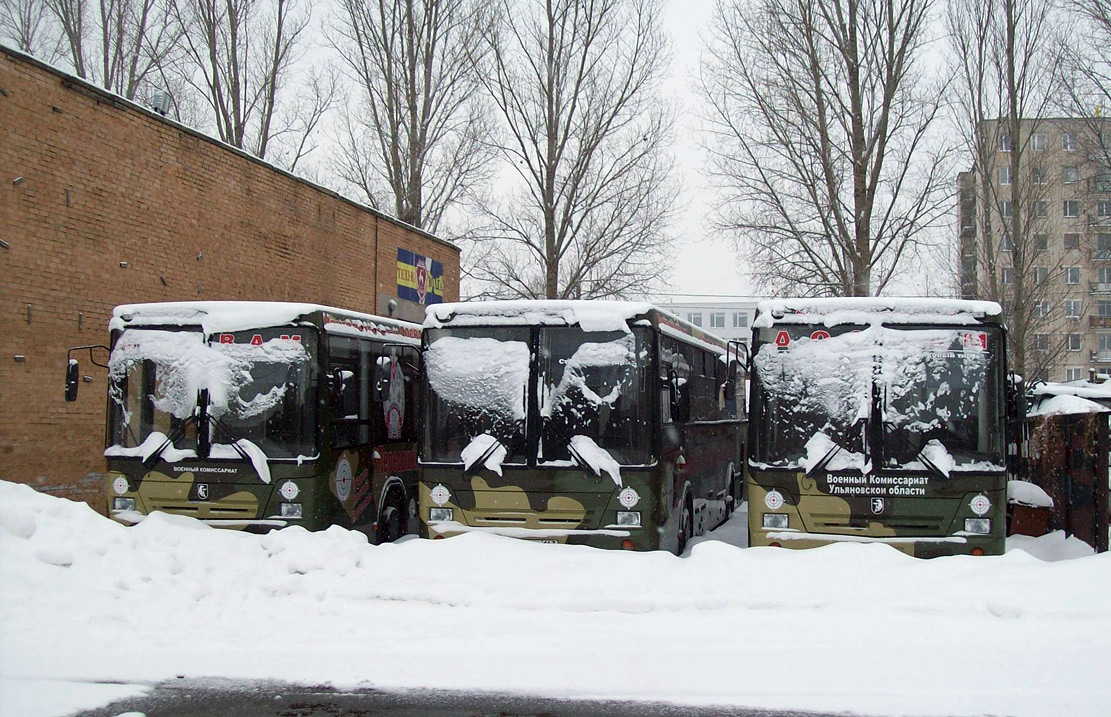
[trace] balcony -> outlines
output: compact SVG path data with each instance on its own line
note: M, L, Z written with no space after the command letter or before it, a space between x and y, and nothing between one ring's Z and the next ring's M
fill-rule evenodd
M1111 194L1111 174L1101 174L1087 179L1088 188L1089 194Z
M1088 255L1088 260L1094 262L1111 262L1111 249L1090 249Z
M1107 317L1102 317L1093 315L1089 317L1090 327L1093 328L1111 328L1111 316Z
M1089 281L1089 292L1092 294L1096 294L1111 293L1111 283Z
M1090 351L1090 363L1111 364L1111 350L1100 350L1098 351Z

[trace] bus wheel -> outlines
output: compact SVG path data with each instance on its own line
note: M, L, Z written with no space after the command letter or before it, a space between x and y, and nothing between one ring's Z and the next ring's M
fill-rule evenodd
M692 516L688 505L685 500L680 517L677 550L677 555L682 555L685 551L689 541L693 536L693 525Z
M393 542L402 536L402 513L396 506L391 504L384 508L382 515L379 520L379 531L378 544Z

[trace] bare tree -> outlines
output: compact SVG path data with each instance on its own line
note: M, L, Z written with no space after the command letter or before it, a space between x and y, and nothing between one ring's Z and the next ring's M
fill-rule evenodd
M957 77L957 105L964 143L972 157L977 219L975 250L980 297L1000 301L1009 315L1012 365L1024 375L1035 376L1052 363L1064 348L1064 302L1071 294L1063 276L1064 253L1058 245L1048 246L1048 174L1054 166L1053 148L1046 142L1049 120L1045 120L1061 64L1061 50L1052 35L1054 0L949 0L947 22Z
M160 66L164 65L178 48L180 36L177 29L170 20L168 0L98 0L94 3L87 0L42 0L58 25L65 40L65 56L78 76L97 83L129 99L138 99L144 86Z
M940 189L946 178L945 151L929 147L945 88L925 78L920 57L926 40L932 2L915 0L721 0L716 9L708 55L703 65L702 82L709 108L707 149L711 158L711 173L721 190L718 212L719 226L737 236L742 249L748 249L753 277L770 290L815 295L868 295L881 292L946 209Z
M1085 119L1086 133L1083 144L1090 157L1111 172L1111 121L1107 118L1111 111L1111 16L1111 0L1071 0L1065 6L1075 19L1075 25L1062 42L1064 66L1058 87L1059 103L1065 113Z
M487 226L477 234L470 275L485 284L491 294L540 298L592 298L625 296L647 292L664 271L665 229L675 194L668 181L671 165L666 153L672 114L654 93L667 61L665 39L658 25L659 8L656 0L502 0L499 22L485 35L491 68L481 76L503 124L497 151L506 161L507 193L482 207Z
M488 113L481 101L476 65L483 56L483 32L490 17L485 0L341 0L342 13L333 42L361 91L356 105L344 114L338 169L345 180L358 186L372 205L389 207L401 221L435 232L446 210L458 202L466 191L487 178L490 157Z
M34 55L47 62L55 62L61 55L62 47L61 38L55 31L52 15L43 0L0 0L0 37L8 40L20 51Z
M295 113L283 123L279 105L284 97L283 87L293 71L310 18L309 10L298 0L174 0L174 14L184 37L185 58L175 68L191 89L208 103L219 139L266 159L275 137L281 137L295 146L305 146L305 134L317 128L320 117L333 103L336 84L329 80L310 82L309 99L301 105L308 115ZM322 95L312 100L314 90ZM302 154L295 151L292 156L299 158Z

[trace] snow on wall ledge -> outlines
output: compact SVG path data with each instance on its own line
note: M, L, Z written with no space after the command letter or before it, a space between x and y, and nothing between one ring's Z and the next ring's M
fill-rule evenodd
M779 299L762 301L757 304L757 316L752 325L756 328L767 328L781 324L821 324L827 326L850 324L895 324L918 323L974 324L985 318L1001 316L1002 310L997 302L905 297L845 297L820 299Z

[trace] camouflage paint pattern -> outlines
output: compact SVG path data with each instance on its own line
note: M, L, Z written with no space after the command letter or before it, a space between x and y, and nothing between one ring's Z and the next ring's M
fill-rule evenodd
M870 476L840 476L827 474L809 478L802 472L754 469L750 466L748 485L749 503L749 533L751 546L775 545L797 549L821 546L843 541L882 542L915 557L969 554L978 547L987 555L1000 555L1004 549L1002 526L1005 522L1006 497L1004 490L980 490L985 481L983 475L957 476L946 479L926 475ZM989 518L992 522L992 534L976 535L964 532L965 518ZM788 520L787 528L764 528L764 514L785 514ZM976 514L971 505L978 496L986 497L991 507L982 515ZM782 506L772 509L766 498L773 490L781 496ZM921 490L922 494L911 497L898 494L904 490ZM834 489L856 494L831 495L831 480ZM776 505L780 499L773 497L772 504Z
M623 487L632 487L640 498L632 507L624 507L617 498L621 490L607 474L597 477L579 470L549 469L517 469L503 464L503 477L484 468L464 477L462 467L423 466L419 494L420 534L424 537L450 537L473 529L547 542L590 545L606 548L620 548L623 540L630 539L638 551L660 548L662 526L658 525L659 495L651 486L653 469L621 468ZM640 511L641 527L618 526L616 513L620 510ZM451 508L454 518L449 524L429 521L430 508ZM450 497L442 505L432 500L431 493L439 485L450 491Z

